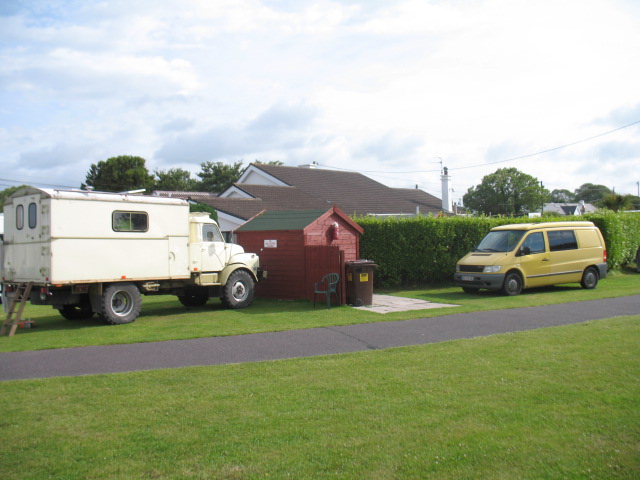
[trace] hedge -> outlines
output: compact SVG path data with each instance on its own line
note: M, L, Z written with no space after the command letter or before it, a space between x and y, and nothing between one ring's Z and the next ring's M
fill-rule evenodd
M476 246L491 228L504 224L558 221L593 221L602 231L607 246L609 269L617 269L633 260L640 241L640 213L617 213L609 212L585 215L581 217L547 217L535 219L506 217L441 217L425 216L379 219L372 217L359 217L354 220L365 229L360 241L360 257L375 261L378 266L375 272L375 286L390 288L451 281L457 261Z

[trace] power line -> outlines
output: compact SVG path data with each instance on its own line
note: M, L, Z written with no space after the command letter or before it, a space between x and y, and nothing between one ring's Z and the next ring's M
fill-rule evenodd
M464 167L450 168L450 170L459 170L479 167L483 166L509 162L523 159L552 152L582 143L619 131L640 123L640 120L631 123L606 132L583 139L570 143L544 150L534 153L508 159L469 166Z
M606 132L576 141L533 153L507 159L468 166L460 167L450 167L449 170L458 170L474 168L524 159L548 153L573 146L578 144L583 143L608 135L635 125L640 124L640 120L638 120L633 122ZM336 170L363 173L403 174L430 173L440 172L440 170L425 170L403 171L386 171L364 170L356 170L330 166L326 167ZM318 165L322 167L324 165Z

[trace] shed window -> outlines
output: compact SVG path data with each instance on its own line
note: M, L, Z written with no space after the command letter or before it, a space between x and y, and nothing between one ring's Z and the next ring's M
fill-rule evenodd
M112 217L112 227L114 231L123 232L144 232L148 231L148 213L143 212L114 211Z
M28 207L28 224L30 229L32 229L36 228L37 222L37 207L36 203L30 203Z
M576 239L575 232L571 230L565 231L550 231L547 233L549 241L550 251L557 251L574 249L578 248Z
M16 208L16 228L21 231L24 227L24 207L22 204L18 204Z

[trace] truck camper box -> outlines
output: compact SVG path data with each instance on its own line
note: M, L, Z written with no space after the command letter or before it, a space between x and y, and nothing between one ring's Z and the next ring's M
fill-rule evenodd
M185 306L202 305L212 296L219 296L227 307L241 308L250 304L259 274L258 255L246 253L240 246L225 242L215 221L207 213L189 212L189 203L180 199L129 194L25 187L10 196L4 205L4 260L1 266L2 285L11 287L29 282L38 288L31 291L30 302L40 304L50 304L68 318L86 318L98 313L109 323L127 323L136 319L140 309L140 294L175 294Z
M189 236L188 202L177 199L134 195L41 189L29 187L15 193L5 204L5 215L8 228L6 239L6 262L4 276L10 282L32 281L55 284L63 284L123 280L138 280L168 278L189 278L186 250Z

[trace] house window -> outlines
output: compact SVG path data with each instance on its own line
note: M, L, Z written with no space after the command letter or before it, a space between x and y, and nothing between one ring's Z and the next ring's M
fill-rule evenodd
M16 210L16 228L21 231L24 227L24 206L20 204L21 205L17 205Z
M550 251L558 251L574 249L578 248L575 232L571 230L565 231L551 231L547 232L548 237L549 241Z
M28 224L30 229L34 229L36 227L37 223L37 207L36 203L30 203L28 207Z
M144 232L148 231L148 214L144 212L114 211L112 217L112 227L114 231L121 232Z

